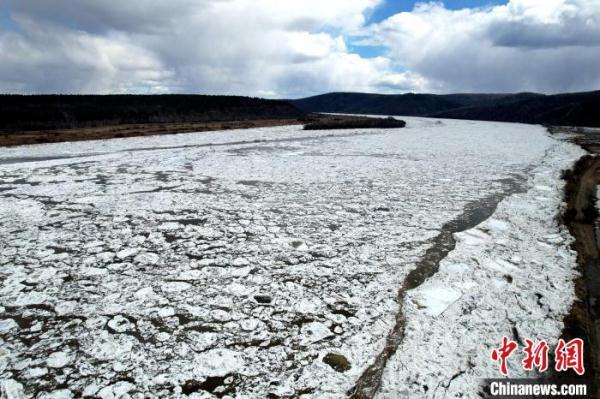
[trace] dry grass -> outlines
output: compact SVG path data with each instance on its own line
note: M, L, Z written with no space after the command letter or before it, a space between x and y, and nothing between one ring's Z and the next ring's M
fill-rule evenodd
M119 138L171 134L238 129L295 125L305 124L305 129L334 129L361 128L379 128L402 127L406 124L400 120L351 116L335 116L314 114L303 120L299 119L264 119L239 121L201 122L130 124L111 125L98 127L15 132L5 133L0 132L0 147L34 144Z
M104 139L183 133L253 128L260 127L270 127L303 124L297 119L265 119L263 120L255 120L220 122L182 123L123 124L89 128L48 130L7 133L0 133L0 146L11 146L32 144Z

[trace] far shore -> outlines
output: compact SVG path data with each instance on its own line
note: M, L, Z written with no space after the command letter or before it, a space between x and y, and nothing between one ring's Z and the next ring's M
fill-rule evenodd
M47 143L53 143L62 142L134 137L172 134L239 129L296 125L300 125L304 123L298 119L261 119L255 120L216 122L157 123L112 125L97 127L66 129L0 133L0 147Z
M110 125L95 127L14 132L0 132L0 147L61 142L121 138L186 133L229 130L298 125L304 125L306 130L335 129L380 128L397 128L405 126L405 122L390 118L386 119L361 116L343 115L310 114L303 118L273 119L262 119L234 121L155 123Z

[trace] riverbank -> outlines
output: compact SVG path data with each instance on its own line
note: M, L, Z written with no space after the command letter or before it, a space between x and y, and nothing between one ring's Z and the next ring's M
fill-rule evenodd
M357 129L362 128L398 128L407 125L404 121L390 118L386 119L360 116L328 115L313 114L302 118L278 119L259 119L255 120L202 122L123 124L71 129L59 129L0 133L0 147L35 144L107 139L150 136L213 131L217 131L298 125L305 125L305 130Z
M296 125L303 124L299 119L263 119L257 120L219 122L179 123L157 123L112 125L99 127L68 129L63 129L17 132L6 133L0 134L0 146L12 146L33 144L106 139L149 136L211 131L221 131L225 130Z
M600 136L578 132L574 136L570 136L568 140L579 145L594 155L584 155L572 168L563 174L563 178L566 182L565 191L566 208L562 218L575 240L573 247L577 253L577 264L580 276L575 282L578 301L574 302L573 307L564 322L565 326L562 336L566 341L575 338L584 338L586 377L594 382L595 387L592 397L600 397L600 382L598 370L600 370L600 353L598 349L600 333L600 272L600 255L598 247L598 225L597 192L600 181L600 158L596 155L600 154ZM565 133L565 131L550 129L554 133Z

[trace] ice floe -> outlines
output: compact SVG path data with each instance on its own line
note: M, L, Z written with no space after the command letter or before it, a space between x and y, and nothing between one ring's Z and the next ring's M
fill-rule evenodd
M500 203L493 217L472 229L455 235L457 246L441 263L439 272L419 287L408 293L404 305L406 321L406 336L385 370L383 384L377 398L411 398L416 397L437 398L479 397L484 378L500 378L497 366L490 358L492 348L497 347L504 335L520 342L526 338L537 341L544 339L551 343L558 341L565 316L574 300L574 280L577 276L576 255L570 247L572 239L567 229L559 224L558 215L562 210L564 182L560 179L561 171L570 168L575 160L584 154L583 150L571 144L557 143L550 148L539 164L532 171L527 192L510 196ZM509 375L516 378L535 377L534 372L525 372L521 366L522 354L517 352L509 361Z
M59 397L147 397L180 398L298 396L309 398L340 398L382 349L398 310L397 289L429 248L442 227L471 203L506 190L507 180L524 179L533 166L528 193L508 198L486 224L456 236L457 246L432 280L406 297L407 341L388 365L382 396L407 392L421 398L424 384L433 392L464 367L466 375L454 379L447 392L470 388L465 378L491 374L486 352L497 336L516 327L522 336L555 336L571 299L573 254L566 249L571 238L552 221L560 204L559 169L568 167L581 153L550 138L540 126L408 118L407 129L306 132L296 126L248 130L0 148L0 386L5 398ZM513 312L509 322L504 310Z

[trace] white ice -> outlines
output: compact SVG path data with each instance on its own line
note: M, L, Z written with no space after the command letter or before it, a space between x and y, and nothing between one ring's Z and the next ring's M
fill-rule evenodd
M409 118L406 129L305 132L296 126L262 129L0 148L0 377L4 394L30 398L41 392L58 397L79 396L108 398L135 394L159 397L263 397L267 395L340 398L383 347L398 308L396 292L446 222L461 214L465 205L504 191L507 179L530 177L529 192L506 199L491 220L476 229L458 235L459 244L432 279L406 297L405 311L408 319L408 337L386 370L383 394L392 396L404 389L420 395L426 383L432 393L462 366L476 365L447 389L450 393L469 386L466 376L484 376L494 371L486 355L497 336L512 327L505 310L523 336L555 336L572 297L573 255L568 249L570 238L552 219L560 206L559 169L568 167L582 152L551 138L541 126ZM321 360L329 353L345 355L352 368L338 372ZM458 336L465 337L460 355L455 354ZM514 283L505 284L503 274L511 274ZM430 360L434 349L440 360Z

